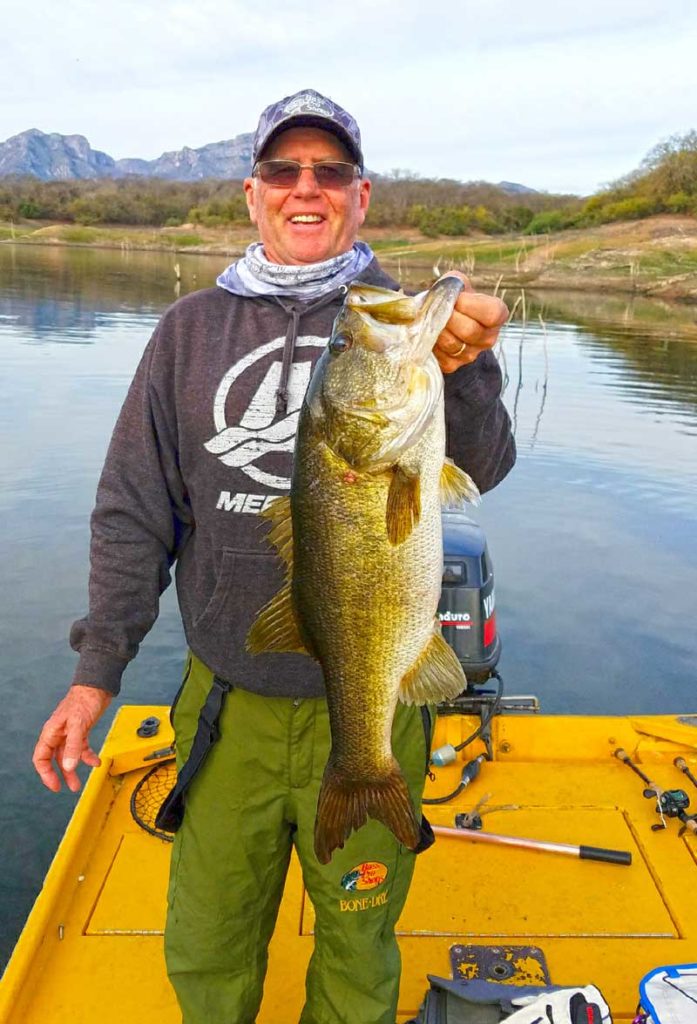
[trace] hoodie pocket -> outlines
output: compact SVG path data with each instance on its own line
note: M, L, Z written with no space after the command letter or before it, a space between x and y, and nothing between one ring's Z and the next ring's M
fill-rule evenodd
M224 608L230 596L235 580L235 566L237 553L234 549L223 548L222 557L213 592L201 615L193 622L195 630L206 630L213 625Z
M306 688L310 686L321 693L321 673L319 667L302 654L264 652L259 655L251 655L246 648L248 633L259 612L283 586L284 579L282 561L272 552L242 551L230 548L221 552L217 579L206 607L192 625L190 641L197 656L223 679L238 684L249 679L248 687L278 694L289 686Z

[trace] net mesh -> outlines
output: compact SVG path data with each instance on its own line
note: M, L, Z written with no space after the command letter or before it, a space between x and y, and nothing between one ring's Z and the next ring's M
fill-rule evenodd
M177 774L175 759L173 758L158 763L147 772L136 786L131 797L130 807L132 816L136 823L147 832L165 841L172 842L174 838L174 834L158 827L155 823L155 819L162 803L176 782Z

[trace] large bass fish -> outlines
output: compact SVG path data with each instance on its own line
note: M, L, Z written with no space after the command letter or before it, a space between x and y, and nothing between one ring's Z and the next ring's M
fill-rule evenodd
M246 639L249 652L288 651L308 653L319 661L324 672L333 742L319 796L315 830L315 851L320 863L327 863L335 850L371 816L386 825L405 846L415 848L421 830L405 781L391 750L391 728L397 701L420 704L456 697L466 685L462 667L442 637L436 613L442 578L441 504L477 499L477 490L470 478L445 457L443 377L432 350L462 287L458 278L446 277L418 296L362 285L352 285L335 323L328 346L317 363L300 413L290 497L277 500L264 514L274 523L269 536L287 565L287 584L260 612Z

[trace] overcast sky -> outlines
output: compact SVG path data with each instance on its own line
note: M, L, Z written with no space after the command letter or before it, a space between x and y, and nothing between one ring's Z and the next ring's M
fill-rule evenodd
M0 67L0 141L29 128L86 136L93 147L116 157L154 158L167 150L200 146L253 130L262 106L306 86L315 88L347 107L361 125L367 165L374 170L410 169L428 176L517 181L538 189L587 193L635 168L654 143L697 126L697 0L586 0L581 5L549 0L464 0L443 4L398 0L285 0L285 4L212 0L122 0L115 4L95 4L93 0L2 0L3 58Z

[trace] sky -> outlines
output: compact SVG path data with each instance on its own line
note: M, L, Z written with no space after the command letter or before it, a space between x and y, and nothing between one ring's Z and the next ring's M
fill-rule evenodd
M428 177L517 182L545 191L587 194L635 169L655 143L697 127L697 0L586 0L580 5L559 0L477 0L435 5L417 0L358 0L338 4L325 0L290 0L272 5L244 0L122 0L117 4L96 4L91 0L2 0L3 59L0 65L0 141L30 128L86 136L92 146L113 156L152 159L167 151L219 141L254 129L263 106L307 86L315 88L351 111L361 127L367 166L378 173L406 169Z

